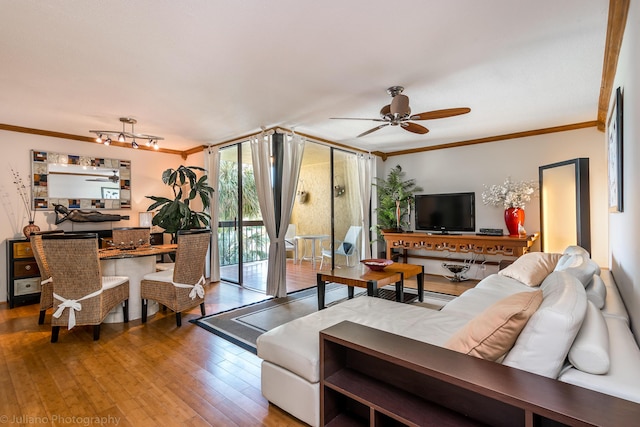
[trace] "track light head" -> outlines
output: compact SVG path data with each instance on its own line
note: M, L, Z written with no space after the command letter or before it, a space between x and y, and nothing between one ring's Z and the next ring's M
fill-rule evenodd
M98 143L103 143L102 136L102 134L98 134L98 138L97 136L96 141Z
M139 148L139 145L138 144L134 139L131 144L132 148L137 149Z
M108 139L104 140L104 145L110 146L108 145L110 145L112 141L111 138L107 137L107 138Z

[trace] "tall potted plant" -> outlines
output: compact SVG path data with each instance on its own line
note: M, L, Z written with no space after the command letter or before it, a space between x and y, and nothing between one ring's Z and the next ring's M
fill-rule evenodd
M405 173L400 165L397 165L391 169L386 179L376 178L373 185L377 188L378 206L376 210L377 214L377 225L375 226L378 231L402 231L403 228L408 226L410 221L411 209L414 194L423 190L421 187L416 185L415 179L404 179Z
M172 234L172 242L177 242L177 232L181 230L205 227L209 225L210 216L205 210L210 206L210 202L214 189L207 185L207 175L203 175L198 179L196 171L204 171L202 167L181 165L176 169L171 168L164 171L162 175L162 182L172 188L174 199L158 196L145 196L155 202L146 211L157 211L153 218L152 224L161 227L168 233ZM198 197L201 199L203 211L195 211L191 209L191 202Z

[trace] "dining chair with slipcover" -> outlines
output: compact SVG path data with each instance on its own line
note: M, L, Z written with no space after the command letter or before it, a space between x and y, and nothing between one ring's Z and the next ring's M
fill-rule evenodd
M176 313L176 326L181 327L182 312L200 305L201 315L205 315L204 297L205 293L203 286L205 282L204 274L205 270L205 263L211 237L211 231L207 229L197 229L193 230L180 230L177 234L177 246L174 269L159 271L145 275L141 283L142 313L142 322L145 323L147 319L147 300L153 300Z
M64 233L63 230L57 230L53 232L33 232L30 236L30 243L32 248L32 252L40 273L41 282L40 303L40 309L38 321L38 324L43 324L45 319L46 312L48 309L53 307L53 291L51 275L47 261L45 257L42 242L42 234L59 233Z
M112 231L112 241L115 246L125 246L130 245L135 247L150 244L150 227L128 227L126 228L114 228Z
M93 325L93 340L99 340L101 323L112 309L122 304L124 321L128 323L129 278L122 276L102 276L98 250L98 236L94 233L66 234L48 234L42 236L42 245L51 276L53 288L53 306L58 308L53 312L51 343L57 342L60 326L67 326L69 330L78 325Z

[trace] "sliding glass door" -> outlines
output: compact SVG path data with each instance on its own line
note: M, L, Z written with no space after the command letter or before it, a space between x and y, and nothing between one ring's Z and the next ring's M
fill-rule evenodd
M249 143L245 142L228 147L220 150L219 187L219 226L218 230L221 271L221 279L241 286L263 291L266 289L265 279L267 275L255 270L263 267L260 261L267 260L268 238L264 227L257 197Z

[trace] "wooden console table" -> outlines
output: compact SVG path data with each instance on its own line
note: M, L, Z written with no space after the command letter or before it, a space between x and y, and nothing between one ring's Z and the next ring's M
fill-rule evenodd
M321 426L483 426L510 427L559 426L635 426L640 416L640 404L534 374L358 324L346 321L320 331L320 389Z
M500 255L518 257L526 253L533 244L539 237L539 233L530 234L525 237L492 236L469 234L464 235L442 234L431 234L418 232L410 233L383 233L386 244L386 257L391 260L392 249L439 251L445 251L461 253L472 253L494 255Z

